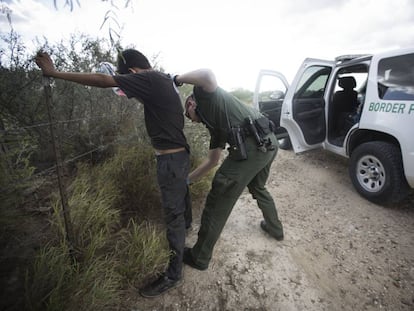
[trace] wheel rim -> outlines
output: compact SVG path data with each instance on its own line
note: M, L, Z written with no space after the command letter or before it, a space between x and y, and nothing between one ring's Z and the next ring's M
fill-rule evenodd
M381 190L384 186L386 177L385 169L379 159L374 156L370 155L366 155L359 160L357 164L356 173L357 178L359 182L363 189L369 192L377 192Z

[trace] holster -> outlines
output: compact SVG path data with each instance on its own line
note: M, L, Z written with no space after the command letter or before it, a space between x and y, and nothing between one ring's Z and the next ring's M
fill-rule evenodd
M230 146L228 149L231 159L238 161L245 160L248 158L247 153L245 142L245 136L244 129L240 127L231 127L228 134L228 141Z
M245 131L255 139L258 150L265 152L269 150L274 150L274 147L271 142L270 138L266 138L267 135L274 131L274 124L268 118L264 117L259 118L253 121L251 117L245 118Z
M274 131L274 124L271 120L266 117L263 117L256 119L254 122L256 126L256 128L262 138L266 136L270 133Z

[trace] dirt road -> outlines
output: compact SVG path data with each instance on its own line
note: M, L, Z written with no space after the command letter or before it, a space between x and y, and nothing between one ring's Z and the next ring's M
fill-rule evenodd
M238 201L216 246L212 261L208 270L202 272L185 266L183 285L156 299L144 299L137 295L134 310L277 310L285 311L311 310L414 310L414 194L403 204L389 208L374 205L360 197L353 188L347 173L347 161L332 154L320 151L297 155L292 152L280 150L273 165L268 187L275 199L281 219L285 227L285 241L278 242L263 233L258 225L262 218L255 202L247 192ZM199 221L196 216L193 230L187 238L187 245L192 246L196 239Z

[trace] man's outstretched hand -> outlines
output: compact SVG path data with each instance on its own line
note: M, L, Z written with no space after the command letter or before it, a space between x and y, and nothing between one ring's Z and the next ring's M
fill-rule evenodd
M48 53L39 51L36 56L35 61L36 63L42 71L44 76L53 76L53 72L54 74L56 70L55 69L53 62Z

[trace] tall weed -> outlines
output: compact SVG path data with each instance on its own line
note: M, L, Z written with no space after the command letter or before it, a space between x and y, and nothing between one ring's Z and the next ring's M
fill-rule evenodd
M124 203L133 198L144 205L146 198L152 198L159 203L158 193L155 189L156 181L148 181L155 176L153 151L141 147L122 148L114 158L96 166L79 165L77 176L68 189L69 197L70 218L74 232L74 251L69 247L65 239L65 226L60 201L57 196L53 204L54 210L51 227L56 231L56 239L41 249L32 270L28 271L26 279L26 309L34 310L111 310L119 300L123 288L141 285L146 278L163 271L170 255L165 235L161 233L161 228L143 221L142 217L136 217L131 213L126 226L122 227L121 220L121 212ZM157 204L153 200L152 205Z
M64 242L56 246L47 246L41 249L35 261L32 274L28 274L26 281L26 304L25 309L30 310L46 310L50 311L73 310L110 310L116 306L119 301L120 276L113 269L111 260L103 256L98 256L94 258L87 264L74 261L68 256L69 248Z
M190 146L191 154L191 170L195 169L195 168L201 164L203 160L207 157L209 149L210 136L208 130L204 127L199 124L195 124L187 121L185 128L185 132L188 142ZM195 203L203 200L207 192L210 188L212 176L214 175L216 169L213 169L203 178L193 183L190 188L192 199ZM198 205L193 204L194 207Z
M160 230L150 223L144 222L138 225L134 220L130 220L127 228L119 233L119 238L116 245L116 252L119 256L120 263L118 267L118 272L124 277L128 284L135 286L140 286L143 280L152 275L164 270L170 254L165 234L161 234Z
M134 145L132 146L123 146L119 148L117 156L106 162L103 174L107 178L112 180L120 191L120 207L122 211L125 226L131 217L136 217L138 222L151 219L153 221L162 217L160 195L157 183L156 170L156 161L153 149L148 145Z

